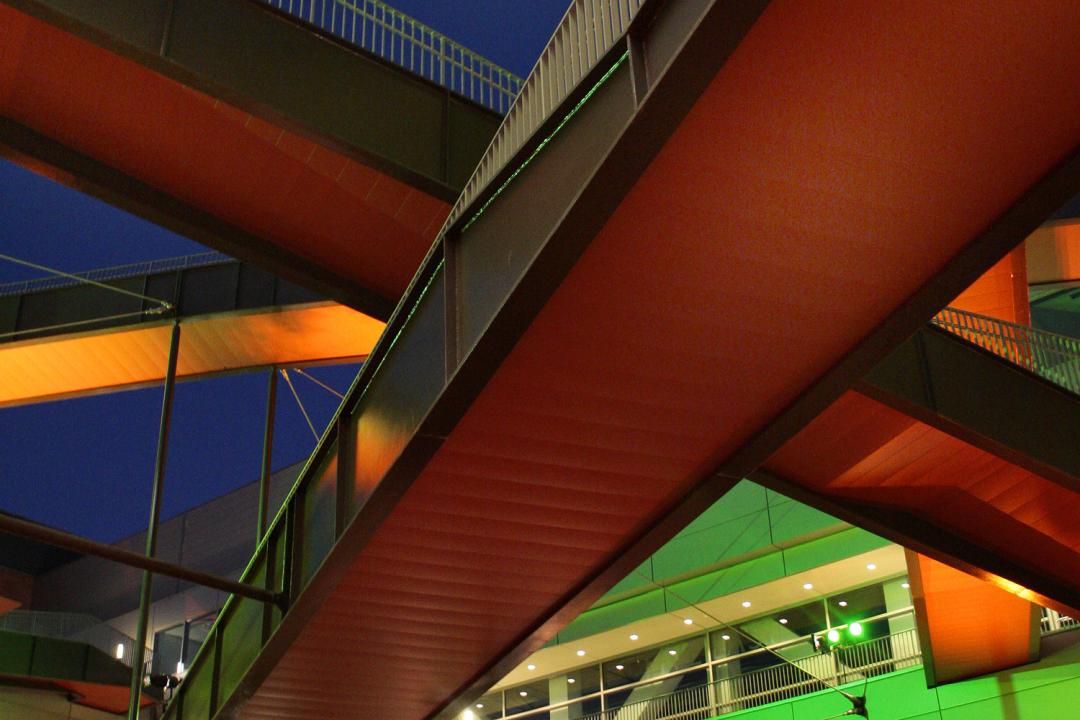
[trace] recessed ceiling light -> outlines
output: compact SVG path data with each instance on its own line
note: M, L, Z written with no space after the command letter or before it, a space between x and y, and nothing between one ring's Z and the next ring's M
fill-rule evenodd
M586 651L582 649L580 649L576 651L577 656L581 657L585 655Z
M877 567L875 563L868 563L866 567L868 568L866 569L872 571L877 569Z
M812 583L808 582L803 584L803 589L807 590L811 590L814 587Z
M780 618L779 621L780 624L782 624L786 625L788 622L789 621L785 618Z
M521 697L525 697L528 695L527 691L523 691L525 690L521 691L520 690L519 694Z
M477 703L476 706L476 708L481 709L485 706L484 705L483 703Z
M466 709L462 715L463 720L476 720L476 716L474 712L470 709Z
M536 665L531 663L527 665L527 669L531 671L536 669Z
M574 684L576 681L576 679L574 678L568 678L567 682L570 684Z
M677 654L677 651L673 649L668 651L668 654L673 656Z
M730 635L725 634L721 636L723 640L727 641L731 639Z
M628 636L631 641L635 641L639 639L639 638L638 634L634 633L633 633Z
M743 606L741 607L747 608L751 607L752 602L748 601L742 601L741 605Z
M690 618L684 618L683 620L683 624L686 625L692 625L694 621Z
M903 582L905 583L902 583L901 587L905 589L909 589L910 586L908 582Z
M616 669L621 671L622 670L624 669L624 665L620 664L617 664L615 667Z
M847 601L841 600L837 604L841 607L845 607L848 605Z

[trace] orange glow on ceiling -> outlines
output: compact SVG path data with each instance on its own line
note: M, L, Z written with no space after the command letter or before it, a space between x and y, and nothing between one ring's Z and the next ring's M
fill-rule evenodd
M368 354L383 330L384 323L364 314L335 303L315 303L309 305L228 313L194 318L182 322L178 377L187 378L271 365L301 365L329 361L359 360ZM168 320L149 324L23 341L0 346L0 407L142 386L163 381L171 332Z

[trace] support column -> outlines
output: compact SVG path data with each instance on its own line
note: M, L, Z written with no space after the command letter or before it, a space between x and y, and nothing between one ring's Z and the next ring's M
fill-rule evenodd
M267 530L269 519L269 502L274 422L276 406L277 368L271 367L268 380L266 414L265 419L261 470L259 491L256 545L261 542Z
M167 371L165 380L155 462L150 515L146 539L146 555L153 558L156 553L157 534L163 491L163 485L167 451L167 444L176 374L180 335L180 326L178 321L173 324L171 336ZM132 656L132 675L129 701L128 720L137 720L140 709L144 659L152 585L152 572L144 569L141 583L139 613L135 641Z

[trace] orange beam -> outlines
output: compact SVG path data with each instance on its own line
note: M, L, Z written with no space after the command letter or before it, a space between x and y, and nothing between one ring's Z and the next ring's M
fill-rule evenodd
M1037 660L1039 653L1039 609L1037 605L987 582L908 549L906 555L927 681L929 687L1002 670Z
M183 321L177 376L187 378L231 372L247 368L274 365L300 365L334 361L359 360L368 354L385 326L381 321L335 303L320 302L306 305L201 316ZM169 342L169 320L150 324L37 339L0 345L0 407L146 386L163 381Z

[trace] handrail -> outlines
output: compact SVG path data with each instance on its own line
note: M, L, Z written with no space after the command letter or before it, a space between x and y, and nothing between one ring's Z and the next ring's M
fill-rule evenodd
M411 17L378 0L263 0L273 7L317 27L378 57L399 66L476 103L502 114L510 108L522 84L522 78Z
M138 276L193 268L235 261L231 256L215 251L206 252L168 258L98 268L71 274L78 277L50 276L0 283L0 297L15 295L77 285L81 279L100 281L106 281Z
M932 319L931 323L956 335L1080 396L1080 340L952 307L947 307Z
M674 670L576 697L572 699L503 715L504 720L524 720L532 716L539 715L614 693L620 693L658 684L693 672L740 662L759 655L773 655L782 650L814 642L815 633L796 637L690 665ZM913 615L914 607L909 605L904 607L860 619L860 623L866 628L875 623ZM673 644L700 636L706 644L710 642L710 636L721 632L722 626L700 634L672 638L636 652L646 653L654 649L658 651ZM848 623L830 625L828 629L844 630L850 627ZM614 658L607 658L591 665L599 667L601 672L603 665L612 662Z
M479 197L574 90L590 74L625 35L638 12L647 0L574 0L560 22L527 78L473 174L453 207L442 232L459 221Z

